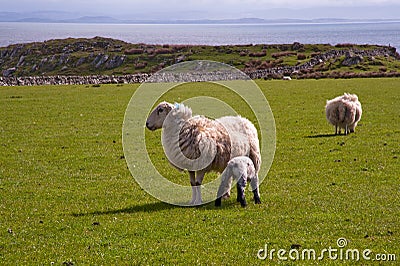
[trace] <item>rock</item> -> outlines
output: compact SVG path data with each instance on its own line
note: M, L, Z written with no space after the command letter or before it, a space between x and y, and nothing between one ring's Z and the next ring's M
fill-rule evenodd
M184 55L182 55L176 58L176 63L179 63L185 60L186 58L186 56Z
M51 63L56 61L57 58L56 55L54 55L49 59L49 63L50 61Z
M19 60L17 64L17 68L19 66L22 66L24 62L25 58L25 56L21 55L21 58L20 56Z
M305 47L304 46L304 45L298 42L294 42L292 45L292 50L297 51L295 50L299 50Z
M108 69L110 69L118 67L122 65L126 57L125 55L121 56L115 55L117 56L114 56L111 60L107 61L106 65L104 66Z
M58 65L62 65L67 63L69 60L69 55L67 54L62 54L59 59L58 64Z
M103 54L98 54L93 61L92 64L95 65L100 61L103 56Z
M80 58L79 58L75 65L75 66L79 66L83 64L84 62L85 64L86 58L84 57Z
M16 68L14 67L12 68L10 68L3 71L3 75L4 77L8 77L12 76L12 75L16 70Z
M11 52L10 57L13 58L17 56L24 47L24 45L19 45L15 46Z
M346 52L345 58L342 63L343 66L350 66L360 64L363 60L363 56L358 54L356 55L354 55L350 52Z
M94 59L93 63L95 66L95 68L100 68L109 58L109 56L108 55L100 54L97 57L96 55L95 61Z
M4 57L8 56L8 51L6 48L4 51L3 49L0 53L0 58L4 58Z
M41 68L43 68L46 64L48 62L48 58L46 57L41 59L38 67Z

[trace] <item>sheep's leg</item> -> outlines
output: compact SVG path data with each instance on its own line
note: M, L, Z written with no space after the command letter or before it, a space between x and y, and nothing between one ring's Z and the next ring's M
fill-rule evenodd
M240 202L241 206L243 207L247 206L247 203L245 197L245 190L247 178L245 175L243 175L238 179L237 184L237 190L238 194L237 197L237 201Z
M252 148L251 146L250 152L248 157L250 158L253 163L255 170L255 171L257 174L260 168L261 160L261 158L259 150L259 146L258 148L257 143L253 144L251 144Z
M349 133L354 133L354 128L355 130L356 123L352 123L354 124L349 125Z
M344 131L345 129L344 134L347 135L349 133L348 126L346 123L345 127Z
M202 182L204 178L205 172L206 171L197 171L196 174L196 183L195 181L196 196L195 200L194 205L198 205L202 204L201 187Z
M189 171L190 181L190 182L192 189L192 198L190 202L189 203L190 205L194 205L196 201L197 195L196 181L195 176L195 172L193 171Z
M255 204L261 204L260 195L259 196L259 191L258 176L256 175L251 179L250 184L253 192Z

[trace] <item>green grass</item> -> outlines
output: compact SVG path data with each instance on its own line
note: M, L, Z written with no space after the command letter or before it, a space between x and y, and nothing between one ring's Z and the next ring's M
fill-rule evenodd
M234 200L235 194L218 209L211 204L195 208L175 207L158 201L141 189L130 174L123 158L121 131L125 109L137 85L89 87L80 86L0 87L0 265L41 265L71 263L78 265L198 265L267 265L272 261L258 261L256 252L267 244L269 249L314 249L318 252L325 248L337 248L336 240L344 236L349 242L346 248L364 250L371 249L373 253L392 253L400 261L400 218L399 164L400 114L398 109L400 79L381 79L258 81L270 104L275 117L277 140L275 159L267 177L260 187L262 204L255 205L249 201L249 206L243 210ZM348 136L331 136L335 129L327 123L324 113L325 101L344 92L357 93L363 106L363 117L355 133ZM159 133L146 132L147 147L154 158L171 178L181 176L188 185L188 177L169 166L159 148ZM197 83L171 92L166 99L177 97L181 100L201 94ZM338 264L344 262L329 260L326 255L324 261L279 261L275 253L273 262L286 265L319 263ZM223 91L212 89L212 95L229 102L233 99ZM246 107L239 111L245 116L251 113ZM359 264L370 264L362 259Z

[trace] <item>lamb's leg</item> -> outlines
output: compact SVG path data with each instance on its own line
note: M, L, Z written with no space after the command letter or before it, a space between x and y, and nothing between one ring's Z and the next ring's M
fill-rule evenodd
M242 195L242 190L238 182L237 181L237 186L236 184L237 190L237 200L235 201L239 202L241 201Z
M254 190L253 189L254 200L255 204L261 204L260 196L259 194L259 190L258 188Z
M256 175L251 179L250 184L253 192L255 204L261 204L260 195L259 196L259 191L258 176Z
M221 206L221 201L224 196L230 191L232 180L232 170L230 166L228 165L222 173L221 178L221 183L218 190L217 194L217 198L215 201L215 206Z
M197 171L196 174L196 180L195 184L196 194L196 198L194 204L195 205L200 205L202 204L201 187L202 182L204 178L205 172L206 171Z
M246 207L247 205L247 203L245 197L245 190L247 178L245 175L243 175L238 179L237 184L237 191L238 193L237 197L237 201L240 202L240 203L242 207Z
M216 207L220 207L222 204L222 197L217 197L217 199L215 201L215 205Z
M195 172L193 171L189 171L190 181L190 182L192 189L192 198L190 202L189 203L190 205L194 205L196 201L197 195L196 181L195 176Z
M337 135L338 131L337 133L338 129L337 125L335 125L335 126L335 135Z

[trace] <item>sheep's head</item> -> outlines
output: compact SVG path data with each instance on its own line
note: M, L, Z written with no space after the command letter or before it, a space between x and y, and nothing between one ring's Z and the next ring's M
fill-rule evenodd
M161 102L150 114L146 122L146 126L148 129L153 131L162 128L163 124L164 121L168 114L174 107L173 105L167 102Z
M344 93L343 99L344 98L346 100L357 102L358 100L358 96L355 94Z

